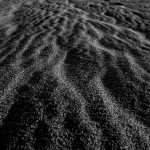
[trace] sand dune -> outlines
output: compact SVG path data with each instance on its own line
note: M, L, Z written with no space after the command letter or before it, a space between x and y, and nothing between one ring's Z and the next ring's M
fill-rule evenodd
M25 1L17 0L8 0L6 1L0 1L0 149L3 150L149 150L150 148L150 80L150 17L149 2L113 0L54 0Z

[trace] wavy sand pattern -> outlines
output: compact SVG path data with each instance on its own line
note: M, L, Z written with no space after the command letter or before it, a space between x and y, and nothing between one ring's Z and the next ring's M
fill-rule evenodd
M150 8L150 3L146 0L142 2L138 0L134 1L112 0L90 0L86 1L80 0L9 0L0 1L0 149L3 150L150 150Z

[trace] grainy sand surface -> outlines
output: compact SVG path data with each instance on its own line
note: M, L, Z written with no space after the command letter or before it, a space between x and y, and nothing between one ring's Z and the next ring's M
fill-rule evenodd
M92 0L30 0L0 0L0 150L150 150L150 2L145 0Z

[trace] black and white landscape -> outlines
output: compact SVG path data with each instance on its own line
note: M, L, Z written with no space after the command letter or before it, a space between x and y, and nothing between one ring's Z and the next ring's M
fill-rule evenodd
M0 3L0 150L150 150L150 0L1 0Z

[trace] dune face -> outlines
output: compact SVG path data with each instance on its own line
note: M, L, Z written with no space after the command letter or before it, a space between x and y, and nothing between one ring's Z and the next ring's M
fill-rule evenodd
M149 2L113 0L91 0L87 1L79 0L47 0L31 1L8 0L0 2L0 73L0 149L3 150L150 150L150 38L150 17Z

